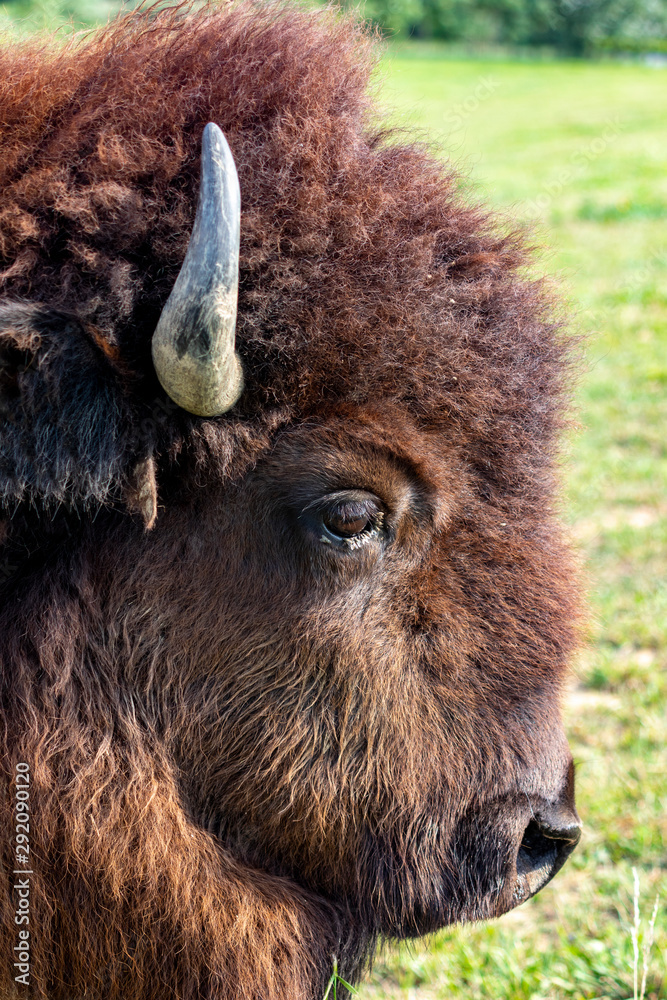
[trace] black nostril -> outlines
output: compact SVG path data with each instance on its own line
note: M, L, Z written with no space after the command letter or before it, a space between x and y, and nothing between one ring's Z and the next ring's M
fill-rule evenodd
M581 835L581 824L575 808L574 789L574 766L571 760L559 795L554 798L526 797L531 813L531 818L524 830L516 857L516 880L514 885L513 906L538 892L561 868L578 843Z
M533 818L529 823L524 833L520 847L527 854L535 858L554 852L566 851L566 857L572 851L579 841L581 833L580 823L574 821L566 825L561 825L557 828L540 820Z
M562 841L566 844L570 844L574 847L579 842L581 835L581 824L575 820L568 822L560 822L556 827L550 823L540 819L538 824L541 834L545 837L557 841Z
M532 895L539 891L560 869L576 846L580 838L580 823L573 817L568 817L567 821L554 823L551 816L548 821L541 818L532 818L526 828L517 854L516 867L518 877L523 882L526 895Z

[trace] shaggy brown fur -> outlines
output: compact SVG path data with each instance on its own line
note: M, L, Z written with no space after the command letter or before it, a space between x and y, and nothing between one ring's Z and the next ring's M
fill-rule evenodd
M512 906L517 847L536 804L561 802L570 761L559 721L558 695L572 646L576 604L569 561L552 521L552 461L566 381L566 351L543 285L523 275L528 249L459 195L456 178L420 148L382 132L366 94L374 53L361 29L331 13L249 4L133 13L103 31L54 49L29 43L0 52L0 492L6 508L0 607L2 728L7 788L19 760L31 769L31 983L39 998L314 1000L322 995L335 955L346 978L358 978L378 936L419 934L452 920L497 914ZM150 364L150 339L185 253L196 205L201 130L210 119L224 129L238 167L243 202L238 343L247 389L232 412L213 421L189 417L164 398ZM347 549L321 544L316 514L323 497L349 490L370 491L383 505L383 528ZM13 997L14 897L6 884L1 899L2 999ZM4 871L12 871L10 796L2 796ZM144 532L145 497L152 498L152 468L157 468L158 514L154 529Z

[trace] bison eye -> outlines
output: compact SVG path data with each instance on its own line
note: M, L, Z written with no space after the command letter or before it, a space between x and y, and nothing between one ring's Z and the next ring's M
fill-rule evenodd
M322 518L324 526L331 532L343 538L349 538L362 533L372 526L372 515L366 510L360 510L357 504L344 504L329 514L323 513Z
M384 532L384 507L377 497L362 491L342 491L319 499L305 511L309 525L317 533L318 541L344 548L356 548L373 538L381 538Z

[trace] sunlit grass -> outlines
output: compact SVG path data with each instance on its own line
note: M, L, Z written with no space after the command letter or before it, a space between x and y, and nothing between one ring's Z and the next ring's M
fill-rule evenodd
M633 997L634 865L640 878L640 953L657 891L661 896L644 993L653 1000L667 997L667 344L667 146L665 142L667 72L641 66L583 63L438 60L432 46L422 61L413 49L406 55L392 54L383 66L383 99L466 169L472 189L515 218L539 220L541 238L551 246L542 266L556 278L571 301L574 329L588 334L587 362L577 394L578 428L566 443L563 464L566 520L584 561L591 606L590 645L576 666L573 691L566 706L566 724L577 766L578 806L586 827L582 844L566 867L538 897L494 923L445 931L429 942L388 951L359 997L464 1000L625 1000Z

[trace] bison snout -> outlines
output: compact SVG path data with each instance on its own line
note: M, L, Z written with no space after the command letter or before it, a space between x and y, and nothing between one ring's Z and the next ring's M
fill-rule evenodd
M517 902L522 901L538 892L560 869L576 846L580 838L581 828L578 818L575 814L568 818L563 817L555 823L542 817L538 819L531 819L526 828L518 851L516 863L517 881L515 895L520 897Z
M560 795L555 799L534 793L529 796L524 792L527 813L515 830L515 848L503 889L497 900L493 913L497 916L520 904L541 890L559 871L579 842L581 835L581 823L575 807L574 796L574 766L570 763Z
M581 824L573 800L571 775L561 800L556 803L538 799L531 799L531 816L525 827L516 856L516 873L512 900L508 903L510 908L519 904L540 891L562 867L579 842L581 834Z

